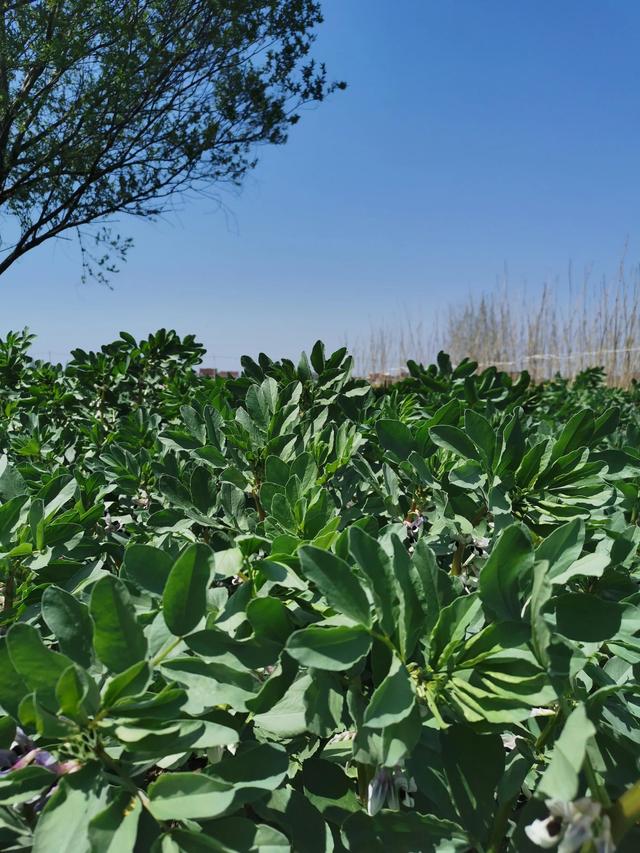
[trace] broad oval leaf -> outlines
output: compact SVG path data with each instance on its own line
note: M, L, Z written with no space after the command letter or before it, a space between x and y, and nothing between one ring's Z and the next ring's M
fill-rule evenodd
M147 653L147 643L142 627L136 618L134 609L128 592L123 582L109 575L100 579L93 589L90 601L90 612L94 625L94 647L97 658L113 673L120 673L142 660Z
M170 631L177 636L184 636L192 631L198 624L206 612L206 592L214 566L214 554L210 547L202 543L196 543L188 547L173 565L165 586L162 600L165 621Z
M81 602L74 596L57 586L52 585L45 589L42 599L42 614L45 621L56 637L61 651L77 663L86 668L91 667L92 657L92 639L93 627L87 606Z
M291 634L285 649L296 661L304 666L321 670L340 671L349 669L369 652L371 645L371 637L365 629L358 626L328 626L314 625Z
M311 580L323 595L330 606L357 622L368 627L371 627L371 615L369 603L366 595L351 567L344 561L332 553L313 546L303 546L299 552L303 574Z

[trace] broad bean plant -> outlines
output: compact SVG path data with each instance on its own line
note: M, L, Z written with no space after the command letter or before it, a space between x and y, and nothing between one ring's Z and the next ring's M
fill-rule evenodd
M30 333L9 333L0 347L0 850L42 853L248 853L372 851L462 853L531 853L543 849L605 853L640 850L640 561L640 424L638 388L608 389L599 370L542 384L439 354L436 365L408 364L408 378L386 389L354 377L352 359L344 349L328 355L320 342L298 361L245 358L239 379L198 376L204 349L193 339L163 330L140 341L125 333L97 353L76 350L65 367L30 358Z

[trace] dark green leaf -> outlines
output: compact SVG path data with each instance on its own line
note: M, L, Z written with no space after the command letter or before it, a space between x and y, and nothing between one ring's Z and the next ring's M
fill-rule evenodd
M114 673L120 673L142 660L147 653L147 643L142 627L138 622L125 585L113 576L105 576L96 583L90 599L90 612L94 625L94 647L97 658Z
M170 631L177 636L183 636L191 632L198 624L206 612L206 592L214 566L214 554L210 547L200 542L188 547L178 559L172 568L165 586L163 596L163 610L166 623Z
M45 621L57 639L61 651L77 663L86 668L91 667L92 657L92 637L93 627L87 606L82 603L74 596L57 586L51 585L45 589L42 599L42 614Z
M304 546L299 553L303 574L312 581L326 599L329 605L350 618L368 627L371 625L371 614L366 595L348 564L332 553L313 546Z
M286 646L287 652L302 665L311 668L334 671L347 670L367 654L371 646L371 638L364 628L358 627L314 625L296 632L290 636Z

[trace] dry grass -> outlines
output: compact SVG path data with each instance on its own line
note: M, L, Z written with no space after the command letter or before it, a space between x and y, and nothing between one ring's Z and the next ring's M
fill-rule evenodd
M587 367L603 366L610 384L627 386L633 378L640 378L640 266L628 268L623 258L615 275L595 282L587 270L578 286L570 269L565 286L559 281L548 283L534 292L511 287L506 279L491 292L468 298L466 302L449 306L444 321L435 321L427 328L421 323L408 319L400 327L382 326L372 330L367 341L357 341L351 346L359 374L398 374L409 358L425 363L433 360L438 350L443 349L451 355L454 363L465 357L476 359L482 369L492 364L510 373L527 369L536 381L543 380L558 373L571 378Z

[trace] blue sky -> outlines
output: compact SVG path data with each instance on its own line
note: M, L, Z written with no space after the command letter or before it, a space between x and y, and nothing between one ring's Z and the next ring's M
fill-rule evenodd
M179 214L159 224L122 221L120 230L135 237L136 248L109 290L95 283L80 284L79 256L73 245L61 240L31 253L1 278L0 333L27 325L38 335L36 354L62 360L72 347L96 348L125 329L139 336L162 326L197 334L209 350L208 364L232 368L242 353L294 356L320 336L331 346L366 335L369 327L402 321L407 312L426 323L450 302L491 287L507 265L513 286L559 276L563 282L570 260L578 270L591 265L596 274L614 271L627 238L629 262L640 261L640 2L631 0L323 0L325 19L316 49L334 77L346 79L350 89L304 114L286 146L262 150L260 162L238 195L223 194L224 211L209 201L186 202Z

